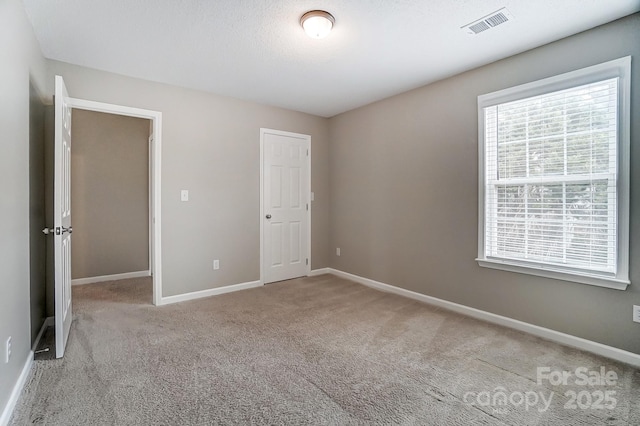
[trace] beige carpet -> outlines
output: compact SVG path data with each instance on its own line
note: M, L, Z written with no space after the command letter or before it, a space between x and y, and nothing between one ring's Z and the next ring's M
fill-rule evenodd
M640 370L511 330L489 324L327 275L288 281L254 289L162 307L151 306L151 283L147 278L73 287L74 319L65 359L36 362L13 417L13 425L157 425L272 424L544 425L640 425ZM573 372L580 367L600 371L601 366L616 373L615 385L577 386L574 376L567 385L537 384L536 367ZM534 405L534 394L551 401L547 409L541 399ZM580 398L571 402L573 391Z

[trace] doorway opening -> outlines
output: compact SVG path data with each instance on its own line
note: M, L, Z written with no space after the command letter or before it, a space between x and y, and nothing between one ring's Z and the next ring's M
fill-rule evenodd
M153 283L153 290L152 303L159 306L162 295L161 256L161 246L160 191L161 187L160 176L161 144L161 112L97 102L74 98L69 98L69 104L72 110L79 110L78 113L91 112L148 120L148 145L144 150L148 155L147 160L148 222L147 229L136 231L148 237L148 253L146 261L148 268L128 273L124 273L119 276L111 275L109 279L142 277L146 274L151 275ZM117 211L105 211L105 218L118 213ZM92 221L90 227L101 226L99 222ZM103 210L109 210L112 206L105 205ZM139 122L133 126L147 125ZM95 275L93 275L94 282L98 282ZM83 282L79 280L73 284L79 284ZM143 261L138 258L138 265Z
M152 304L151 258L149 153L150 135L150 120L141 118L84 110L74 109L71 127L71 180L70 184L73 236L71 256L71 286L127 280L123 282L137 289L132 294L138 303ZM76 290L94 292L97 299L105 292L113 292L112 288L116 283ZM117 291L123 296L131 292Z

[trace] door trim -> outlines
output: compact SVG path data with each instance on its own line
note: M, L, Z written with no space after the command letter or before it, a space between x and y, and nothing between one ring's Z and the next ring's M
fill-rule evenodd
M72 108L140 118L152 120L153 137L149 154L151 168L150 173L150 184L153 190L149 192L150 202L150 219L152 234L149 235L150 241L153 241L152 261L149 266L153 279L153 305L161 305L162 291L161 222L161 156L162 134L162 112L149 110L73 98L68 98Z
M312 259L311 256L311 238L312 218L311 213L312 209L311 190L311 158L312 154L311 141L311 136L308 135L265 128L260 128L260 215L259 219L260 227L260 283L264 284L265 280L264 261L264 253L265 249L264 244L264 186L264 138L265 134L270 134L282 136L294 137L304 139L308 142L309 148L309 152L307 157L307 186L306 190L309 207L307 211L307 257L309 260L306 266L306 275L310 276Z

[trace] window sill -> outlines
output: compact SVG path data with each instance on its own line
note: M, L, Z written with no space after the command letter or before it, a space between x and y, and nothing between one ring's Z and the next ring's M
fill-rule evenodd
M555 269L550 266L544 268L526 265L514 261L491 259L476 259L479 266L489 268L550 278L566 281L579 283L620 290L625 290L631 281L618 279L614 277L607 277L595 275L583 274Z

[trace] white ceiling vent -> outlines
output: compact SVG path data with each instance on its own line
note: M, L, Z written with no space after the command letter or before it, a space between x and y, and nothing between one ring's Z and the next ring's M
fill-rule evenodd
M471 34L476 34L490 29L513 19L513 17L509 11L505 8L501 8L501 9L460 28Z

